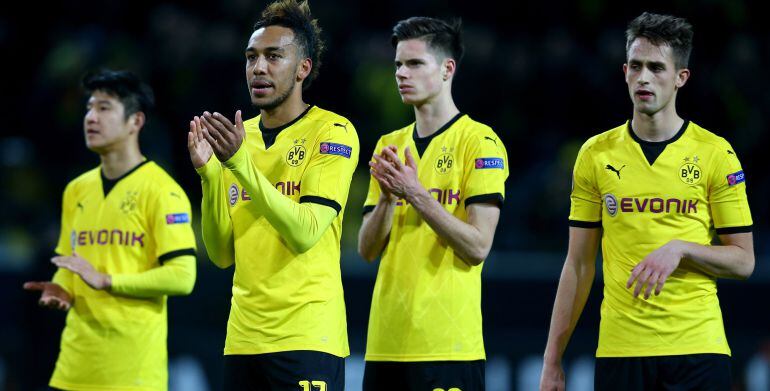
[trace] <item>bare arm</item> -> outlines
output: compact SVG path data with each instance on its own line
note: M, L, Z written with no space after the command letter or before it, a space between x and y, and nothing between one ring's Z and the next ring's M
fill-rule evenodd
M627 288L631 288L636 280L636 286L633 293L636 298L644 288L644 297L648 299L654 288L655 296L660 294L668 277L679 266L681 261L690 262L703 271L716 277L739 279L747 279L753 272L755 261L752 232L720 235L722 245L708 246L674 239L646 256L633 270L627 284Z
M499 218L500 210L497 205L485 203L475 203L467 206L468 221L464 222L451 214L444 208L423 188L422 190L412 195L408 195L407 199L434 231L449 244L462 259L472 266L479 265L488 255L491 249L495 231Z
M392 225L392 221L395 208L395 199L387 196L382 192L378 203L372 211L364 215L358 238L358 251L361 256L368 261L373 261L382 253L387 243Z
M560 278L552 314L547 343L544 356L544 363L540 386L540 390L565 390L565 381L561 361L564 352L587 300L595 275L595 262L602 229L594 228L584 228L570 227L568 252Z

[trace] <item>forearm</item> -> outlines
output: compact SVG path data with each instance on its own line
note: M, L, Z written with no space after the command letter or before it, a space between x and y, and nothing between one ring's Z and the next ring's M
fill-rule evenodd
M483 234L478 228L459 219L452 215L445 209L426 190L422 189L406 199L413 206L426 222L463 260L472 265L478 265L485 259L491 248L491 238Z
M745 279L751 275L754 269L755 259L753 252L736 245L701 245L696 243L676 240L675 243L681 250L682 257L694 263L697 267L714 276L722 278Z
M568 258L564 265L560 278L550 324L548 339L543 360L548 364L560 362L567 345L586 303L593 281L595 273L595 267L593 261L576 261Z
M229 214L226 196L223 192L222 178L218 160L213 157L202 167L196 170L201 177L202 191L202 202L201 206L202 216L201 222L203 238L207 253L211 261L220 268L226 268L234 263L234 241L232 223Z
M294 252L304 253L314 246L320 239L325 231L337 216L337 211L331 207L313 203L298 203L285 196L273 186L267 178L255 167L246 151L242 148L231 158L224 165L231 170L241 184L248 192L252 200L246 207L265 217L287 243Z
M366 215L360 229L358 241L358 250L360 255L368 261L372 261L378 257L382 252L388 240L392 225L392 221L395 208L395 203L386 197L381 197L373 210Z
M111 274L111 291L118 295L141 298L157 297L164 295L187 295L192 291L196 277L195 256L186 255L170 259L161 266L136 274Z

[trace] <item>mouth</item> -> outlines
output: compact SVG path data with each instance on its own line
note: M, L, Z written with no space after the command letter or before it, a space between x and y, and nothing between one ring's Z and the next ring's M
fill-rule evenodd
M404 84L405 85L399 85L398 88L400 93L404 93L411 92L415 89L414 88L413 86Z
M635 95L644 100L646 100L650 99L656 95L652 92L647 90L635 90Z
M86 134L90 136L91 135L97 135L101 133L99 131L95 129L89 129L91 128L87 129L86 130Z
M250 83L250 86L252 95L264 95L268 93L270 89L274 88L273 84L265 80L255 80Z

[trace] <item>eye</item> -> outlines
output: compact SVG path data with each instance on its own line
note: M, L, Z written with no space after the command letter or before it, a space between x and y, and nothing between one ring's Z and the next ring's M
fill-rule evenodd
M266 57L271 60L277 60L283 57L279 54L275 53L271 53Z
M256 56L252 54L247 54L246 57L247 61L251 61L250 62L255 60L256 58Z

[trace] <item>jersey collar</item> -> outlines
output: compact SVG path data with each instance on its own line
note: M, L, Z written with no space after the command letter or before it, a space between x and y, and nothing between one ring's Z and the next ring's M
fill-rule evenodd
M145 160L138 164L128 171L119 177L114 179L110 179L105 176L101 168L99 169L102 183L103 191L103 196L106 198L108 194L114 187L119 181L125 178L150 161L149 159L145 159Z
M424 152L427 148L432 140L447 130L465 114L460 112L435 132L428 136L420 138L418 135L416 122L414 123L412 135L419 156L422 156Z
M301 119L315 106L309 105L301 114L294 119L285 124L278 127L273 128L269 128L265 127L260 117L259 124L259 128L262 133L263 140L265 145L265 149L267 149L274 144L275 140L280 132L285 129L291 126L297 122Z
M634 141L639 144L650 166L652 166L656 160L664 150L668 144L670 144L678 140L684 133L688 127L690 122L689 120L685 120L679 131L674 136L667 140L661 141L649 141L643 140L636 135L631 126L632 122L630 119L627 123L628 132Z

